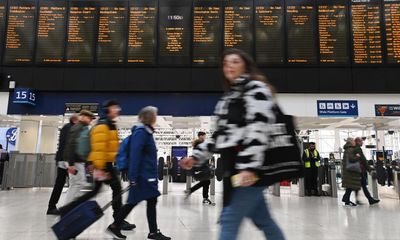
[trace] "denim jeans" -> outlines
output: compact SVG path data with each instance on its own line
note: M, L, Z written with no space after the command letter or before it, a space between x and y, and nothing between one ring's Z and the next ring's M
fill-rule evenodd
M237 237L240 225L244 217L246 217L252 220L255 225L262 231L267 239L276 240L284 240L284 236L282 232L270 215L263 193L264 187L245 187L241 188L235 188L233 191L231 201L223 210L221 216L221 232L218 240L235 240Z

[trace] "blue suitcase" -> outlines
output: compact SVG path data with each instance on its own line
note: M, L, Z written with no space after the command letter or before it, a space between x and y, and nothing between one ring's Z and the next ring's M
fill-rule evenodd
M103 210L96 201L88 201L79 205L75 208L66 214L59 222L55 224L52 228L55 234L59 240L65 240L69 239L74 238L84 231L87 228L99 219L104 215Z
M52 226L53 231L59 240L66 240L77 237L81 233L104 215L104 211L111 206L113 201L121 199L122 194L129 191L130 187L128 187L122 191L120 196L107 204L102 208L99 205L96 201L87 201L79 205L66 214L59 222Z

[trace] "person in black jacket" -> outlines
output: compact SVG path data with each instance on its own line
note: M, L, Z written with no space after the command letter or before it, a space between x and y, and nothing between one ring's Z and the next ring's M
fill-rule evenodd
M209 190L211 183L211 182L208 178L208 180L201 181L192 187L188 190L185 190L186 198L187 198L194 192L201 188L203 188L203 193L202 191L203 199L203 204L205 204L214 205L209 198ZM200 144L204 142L206 138L206 133L201 131L198 134L198 139L196 139L193 143L193 147L195 148ZM209 165L207 162L206 165Z
M59 200L68 175L67 165L64 159L64 150L66 145L66 141L70 130L72 126L78 122L78 115L74 115L70 117L68 124L64 125L60 132L59 139L58 149L56 154L56 158L55 158L57 166L57 175L55 183L48 205L47 215L59 215L59 212L56 206Z
M258 71L255 64L249 55L238 49L229 49L224 52L222 59L222 67L226 92L218 102L215 109L216 119L216 130L210 139L199 145L194 149L192 157L181 160L181 168L190 169L195 165L203 163L209 159L213 153L217 152L221 154L224 171L223 178L224 193L223 191L224 205L220 219L221 229L219 240L236 240L243 218L250 218L253 222L264 234L267 239L284 240L284 235L269 213L264 196L266 186L262 184L268 176L264 175L257 176L257 172L261 171L264 161L264 154L268 147L269 139L269 127L276 122L276 117L278 110L273 94L273 87L266 82L266 78Z

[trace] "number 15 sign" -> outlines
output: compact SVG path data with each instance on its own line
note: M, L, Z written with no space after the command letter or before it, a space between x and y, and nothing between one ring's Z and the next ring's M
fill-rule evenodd
M13 103L20 104L27 104L35 106L36 104L37 96L35 91L31 89L27 88L16 88L14 91L13 99Z

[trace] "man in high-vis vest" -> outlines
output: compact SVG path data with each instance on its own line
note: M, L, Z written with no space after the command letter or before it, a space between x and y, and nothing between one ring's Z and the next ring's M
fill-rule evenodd
M302 158L305 165L305 192L306 196L310 196L313 195L315 196L319 196L318 189L318 168L320 165L320 156L318 151L316 150L314 142L310 142L308 148L304 150L303 156Z

